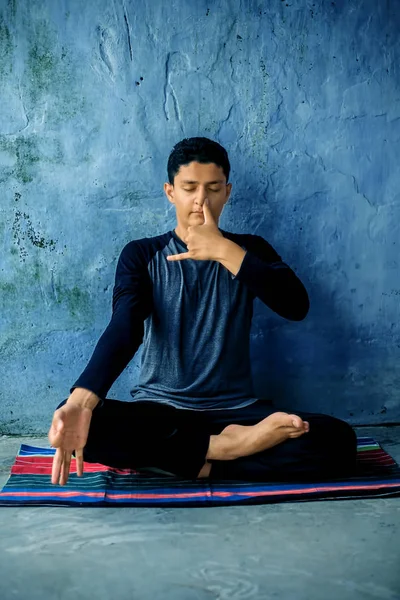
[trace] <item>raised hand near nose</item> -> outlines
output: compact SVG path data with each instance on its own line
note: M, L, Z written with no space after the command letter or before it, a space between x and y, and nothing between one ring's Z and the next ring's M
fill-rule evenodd
M200 225L189 226L187 229L187 235L185 241L189 252L167 256L167 260L171 262L190 259L199 260L217 260L218 256L218 249L220 244L224 237L220 231L209 207L208 198L203 205L204 222Z

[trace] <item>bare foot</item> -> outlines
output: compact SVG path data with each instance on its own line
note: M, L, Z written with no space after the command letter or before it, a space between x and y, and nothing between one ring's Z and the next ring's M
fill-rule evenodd
M299 416L282 412L277 412L272 414L253 426L245 426L234 424L229 425L218 435L214 435L210 436L210 443L206 459L223 460L233 460L242 456L247 456L272 447L290 438L297 438L309 431L309 423L302 420Z

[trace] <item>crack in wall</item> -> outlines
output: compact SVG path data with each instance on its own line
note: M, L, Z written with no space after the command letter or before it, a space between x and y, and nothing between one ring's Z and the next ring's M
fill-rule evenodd
M171 76L174 71L171 62L173 57L178 58L182 55L177 52L170 53L169 51L165 63L165 78L163 90L164 101L163 104L164 114L167 121L169 121L171 117L168 108L168 100L171 95L175 117L179 124L182 134L184 130L179 102L174 87L171 82Z
M168 52L165 63L165 78L163 90L164 97L164 101L163 105L164 113L166 120L169 121L169 116L167 108L167 88L169 84L169 69L170 53Z
M133 61L132 48L131 42L130 29L126 13L126 9L124 4L124 19L126 27L128 42L129 52L130 56L130 60Z
M98 30L100 36L99 49L100 58L106 67L111 78L114 79L114 72L107 48L108 33L106 29L102 29L99 25Z

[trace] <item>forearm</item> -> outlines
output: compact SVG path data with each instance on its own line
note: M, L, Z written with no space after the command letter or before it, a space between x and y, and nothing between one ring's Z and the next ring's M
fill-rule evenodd
M135 241L128 243L122 251L117 264L112 303L112 317L109 324L98 341L91 357L86 367L70 389L72 394L77 389L83 389L91 393L103 400L114 382L132 359L143 340L144 328L144 322L151 312L152 308L152 286L148 271L143 262L141 254L138 249Z
M309 309L309 301L307 292L303 284L290 267L281 261L268 262L261 259L252 253L248 252L236 279L248 285L255 295L265 304L275 312L281 316L290 320L300 320L304 319Z
M91 391L84 388L75 388L69 397L67 401L69 403L75 403L85 408L89 408L93 410L101 400L95 393Z
M72 387L77 388L83 388L92 392L100 398L105 398L111 386L134 356L142 341L143 335L143 321L132 319L130 313L120 313L114 317L100 338L86 367Z
M270 258L266 256L262 258L257 254L263 250L261 246L257 253L253 251L245 251L237 244L225 238L216 249L216 260L222 264L240 281L247 285L261 301L282 317L292 320L300 320L304 319L309 309L309 301L307 292L301 281L289 267L285 264L270 246ZM264 247L264 254L267 254Z
M242 249L239 245L232 241L224 238L218 246L216 252L216 256L215 260L219 262L231 272L235 276L239 271L245 255L246 251Z

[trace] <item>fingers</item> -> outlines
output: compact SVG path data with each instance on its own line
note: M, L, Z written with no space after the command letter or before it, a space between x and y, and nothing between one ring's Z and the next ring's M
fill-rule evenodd
M69 475L70 469L71 457L72 453L67 451L65 451L64 455L64 459L62 464L61 471L60 485L64 485L67 483Z
M215 222L213 215L210 208L208 199L207 198L203 205L204 223L204 224L208 224L211 222Z
M191 257L189 252L185 253L183 253L176 255L171 255L167 256L167 260L171 262L174 261L178 261L187 259Z
M70 466L72 458L72 453L61 448L57 448L53 459L51 481L52 484L56 484L65 485L68 480L70 472ZM83 476L83 449L75 451L77 472L78 476Z
M77 474L80 478L83 474L83 450L76 450L75 452L76 464Z
M59 479L62 466L64 459L64 453L65 451L60 448L57 448L55 455L53 459L52 469L51 482L53 484L57 484Z

